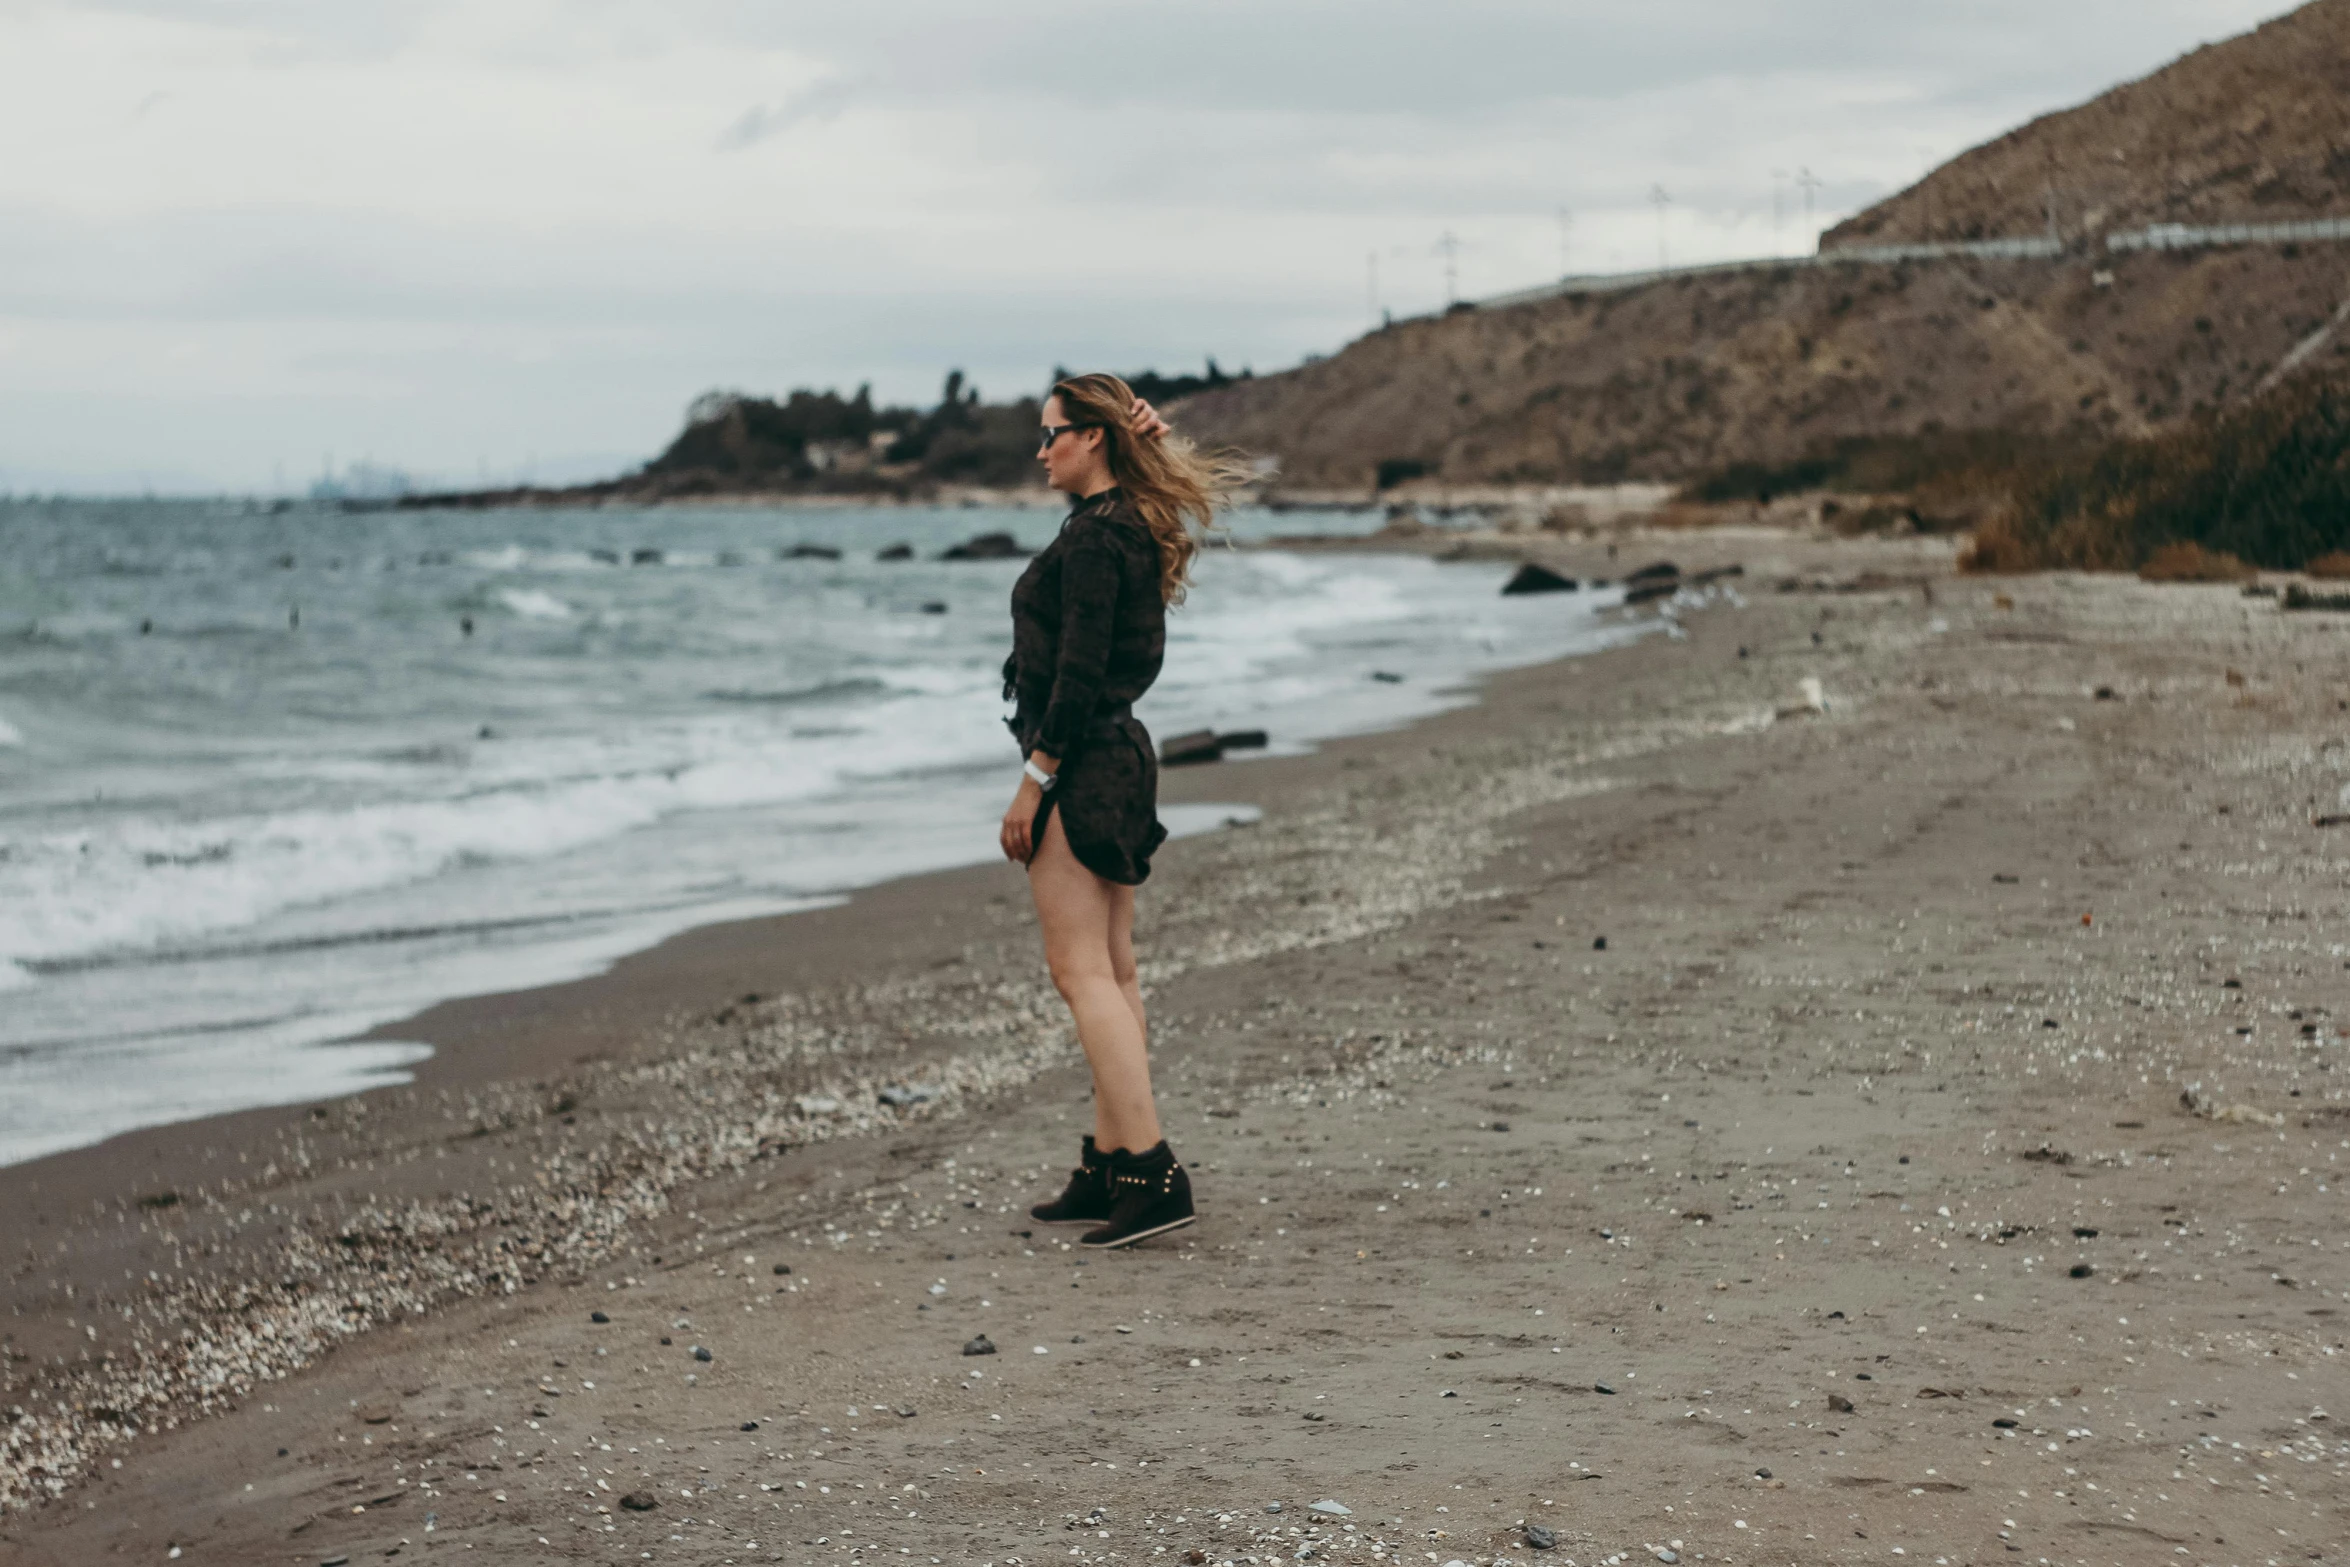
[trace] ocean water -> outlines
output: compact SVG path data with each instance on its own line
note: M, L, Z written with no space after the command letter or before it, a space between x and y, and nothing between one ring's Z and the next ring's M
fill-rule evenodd
M1041 547L1061 516L1048 510L804 508L368 513L217 502L0 502L0 1164L98 1140L126 1129L397 1081L428 1047L350 1038L438 1000L572 978L698 923L815 906L890 876L985 860L1018 770L998 683L1018 562L939 562L944 545L996 528ZM1614 594L1500 599L1501 566L1277 548L1209 552L1170 628L1166 671L1137 711L1159 737L1200 726L1268 728L1277 754L1459 704L1477 672L1603 647L1634 633L1601 614ZM1280 530L1370 531L1375 514L1239 514L1236 535L1277 544ZM1213 806L1163 810L1172 831L1210 831L1231 813ZM790 557L808 543L842 549L840 560ZM903 541L918 558L884 564L876 551Z

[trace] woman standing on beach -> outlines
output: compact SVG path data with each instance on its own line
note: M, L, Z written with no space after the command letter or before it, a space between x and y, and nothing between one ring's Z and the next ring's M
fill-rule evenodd
M1236 460L1202 455L1178 437L1117 376L1090 374L1058 381L1044 406L1039 456L1049 485L1077 502L1055 540L1033 559L1013 589L1014 648L1004 668L1006 698L1018 704L1010 725L1025 755L1024 776L1002 823L1000 843L1008 859L1026 865L1053 981L1070 1008L1093 1078L1095 1125L1063 1194L1030 1210L1039 1222L1093 1222L1080 1245L1118 1248L1194 1222L1189 1178L1163 1138L1150 1083L1145 1015L1132 944L1135 894L1165 833L1155 814L1157 769L1153 743L1130 707L1156 679L1163 659L1165 609L1184 597L1189 567L1217 509L1248 473Z

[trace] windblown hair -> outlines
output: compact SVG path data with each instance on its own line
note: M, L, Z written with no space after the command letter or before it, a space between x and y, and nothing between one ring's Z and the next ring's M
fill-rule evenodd
M1172 433L1156 439L1137 438L1127 426L1136 395L1122 378L1106 373L1091 373L1060 380L1053 387L1069 423L1102 428L1110 473L1159 545L1162 566L1161 591L1167 605L1181 604L1187 592L1189 569L1203 542L1221 531L1215 513L1229 506L1235 492L1255 479L1253 468L1239 452L1201 452L1192 441Z

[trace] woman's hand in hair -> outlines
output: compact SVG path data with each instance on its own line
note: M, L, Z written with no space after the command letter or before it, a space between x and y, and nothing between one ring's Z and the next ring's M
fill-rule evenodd
M1171 432L1171 427L1147 401L1137 396L1130 413L1129 428L1135 436L1156 440L1164 437Z

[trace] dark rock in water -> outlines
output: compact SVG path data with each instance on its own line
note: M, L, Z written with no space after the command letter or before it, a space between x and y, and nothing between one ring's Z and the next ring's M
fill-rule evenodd
M1402 674L1383 670L1375 670L1370 675L1373 680L1385 683L1402 683L1405 678Z
M657 548L642 547L631 550L630 563L636 565L661 564L665 560L664 552Z
M943 615L948 613L948 605L942 601L924 601L920 607L922 613L933 615Z
M1169 737L1160 744L1160 761L1163 766L1191 765L1221 760L1222 748L1218 737L1213 730L1200 730Z
M1222 749L1227 751L1239 749L1262 749L1268 745L1268 733L1263 730L1245 730L1217 733L1217 740Z
M617 552L609 549L601 548L594 548L589 551L590 557L598 563L617 565L620 559Z
M885 548L877 553L876 561L891 562L908 561L914 559L914 550L910 544L899 543Z
M1014 559L1026 558L1034 552L1024 549L1009 532L992 532L977 536L943 551L939 559L954 561Z
M1595 939L1593 943L1593 950L1598 951L1603 951L1608 949L1608 938L1602 936Z
M790 559L807 559L838 560L842 558L842 552L838 547L807 543L799 543L779 552L779 558Z
M654 1510L658 1505L657 1501L649 1492L638 1491L625 1494L620 1500L620 1506L624 1509L636 1512L646 1512Z
M2095 1270L2092 1264L2080 1263L2072 1266L2069 1271L2070 1277L2077 1279L2087 1278L2093 1276Z
M1677 579L1650 581L1629 586L1624 597L1625 605L1634 605L1670 596L1679 591L1679 583Z
M984 1333L974 1337L963 1345L961 1354L968 1357L992 1355L997 1353L997 1348Z
M1556 1548L1557 1540L1555 1533L1547 1527L1539 1524L1527 1524L1524 1530L1525 1542L1529 1548L1538 1551L1548 1551Z
M789 1264L778 1263L773 1266L773 1276L786 1276L791 1274L792 1270Z
M608 1324L610 1320L609 1316L601 1311L591 1312L591 1322L598 1324Z
M1677 565L1670 562L1656 562L1629 573L1625 579L1627 583L1638 583L1680 578L1681 573Z
M1500 590L1504 597L1544 593L1577 591L1579 585L1576 580L1536 564L1522 564Z

